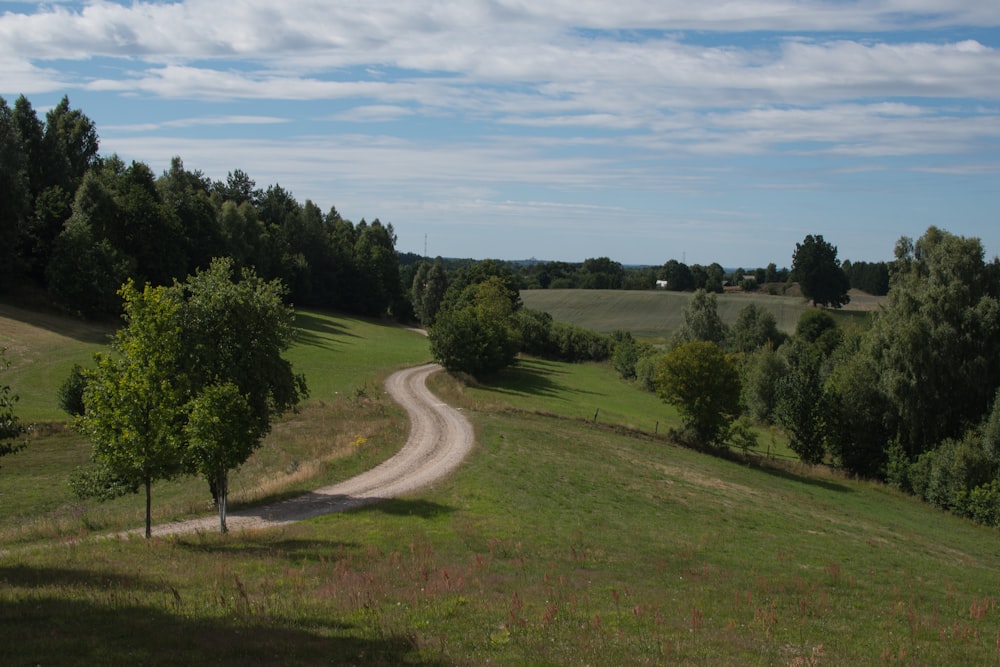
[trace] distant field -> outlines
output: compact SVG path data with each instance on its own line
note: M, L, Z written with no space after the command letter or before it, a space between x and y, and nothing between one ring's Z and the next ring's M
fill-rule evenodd
M662 291L570 290L523 290L520 295L526 307L547 312L556 320L574 324L605 333L621 330L629 331L639 338L657 341L666 340L683 322L682 311L692 294ZM791 333L803 312L811 308L810 303L801 297L743 293L718 294L719 315L728 324L734 322L740 310L750 303L762 305L774 314L780 330ZM852 307L835 314L846 319L863 318L865 311L874 309L881 298L852 292Z

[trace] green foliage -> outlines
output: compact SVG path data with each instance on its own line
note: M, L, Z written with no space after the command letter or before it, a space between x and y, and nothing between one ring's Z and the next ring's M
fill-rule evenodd
M614 349L612 356L612 365L623 379L632 380L636 378L636 365L642 354L642 348L629 332L620 331L613 333Z
M621 264L606 257L591 258L584 261L580 269L578 287L586 289L621 289L623 286L625 274Z
M844 260L842 267L849 280L851 288L860 290L872 295L887 295L890 284L889 265L885 262L852 262Z
M468 287L452 304L439 312L436 323L429 333L432 354L437 361L450 371L467 373L475 377L494 373L514 362L520 343L515 326L514 309L509 288L500 277L493 276L478 284Z
M770 311L759 305L751 303L739 311L736 321L727 329L726 346L730 351L748 353L769 346L777 349L787 337L778 330L776 318Z
M613 345L611 337L576 325L560 322L553 322L550 333L549 354L545 356L559 360L571 362L590 361L604 361L610 357Z
M74 364L68 376L59 389L58 394L59 405L65 412L74 417L82 415L85 411L84 396L87 382L85 370L80 364Z
M68 221L55 242L51 260L46 271L50 296L70 313L89 317L114 315L120 312L121 303L115 292L128 276L128 261L109 241L96 238L88 222L75 216Z
M878 370L869 351L861 347L860 337L850 337L834 354L824 386L824 423L826 427L825 439L827 447L835 462L850 473L870 478L885 478L890 453L886 444L892 437L890 422L891 407L880 387Z
M728 329L719 316L717 298L715 294L698 288L684 308L683 313L683 325L675 332L672 343L676 345L698 341L710 342L720 344L724 341L727 335Z
M231 381L207 386L191 400L187 407L188 417L184 430L188 443L186 452L190 465L212 483L217 497L221 532L227 532L226 517L229 471L242 465L257 447L263 434L253 414L249 401Z
M416 271L411 290L411 299L415 314L422 325L427 326L432 326L436 317L448 288L448 277L441 261L437 260L432 264L421 262Z
M824 446L826 412L824 403L822 366L825 359L823 351L818 345L809 343L804 339L797 338L782 348L789 370L781 379L777 390L778 400L775 410L775 417L789 435L789 446L804 462L813 464L822 462L825 453Z
M678 346L664 356L659 363L657 371L657 392L661 399L676 406L685 424L692 432L698 443L710 445L722 444L727 433L729 424L739 411L739 376L734 366L715 343L704 341L696 341Z
M277 281L266 282L247 269L236 283L231 259L219 259L208 268L171 287L146 287L140 293L131 281L122 288L126 325L116 336L113 355L97 355L97 370L85 374L84 411L77 421L79 429L92 440L95 463L104 468L93 480L82 474L77 487L85 492L91 489L132 490L143 484L146 490L146 535L150 535L151 482L194 470L207 474L213 483L220 483L221 504L225 504L227 470L243 463L269 429L271 418L297 404L306 391L303 377L293 374L290 363L280 356L291 340L293 312L282 303L283 286Z
M515 312L516 327L521 341L521 351L534 356L545 357L552 353L552 330L554 323L552 316L543 311L526 308L521 308Z
M0 387L0 457L15 453L25 448L27 444L26 436L29 429L21 421L14 411L19 398L12 390L8 384L2 383ZM4 355L6 348L0 348L0 371L4 371L10 366Z
M122 473L107 463L96 462L86 467L79 467L69 475L69 485L75 495L81 499L93 498L102 501L110 501L123 496L138 493L140 486L139 480Z
M802 243L797 243L793 256L792 269L792 277L799 282L803 295L812 300L813 305L831 306L837 309L851 301L848 292L851 285L837 258L837 248L824 240L822 235L807 235Z
M751 419L747 416L743 415L733 422L727 436L727 441L729 445L740 450L744 456L748 455L750 451L756 449L758 445L758 438Z
M85 410L76 423L79 430L92 441L94 461L107 468L116 477L126 481L126 486L133 488L143 485L146 490L146 536L150 536L151 485L156 480L167 479L182 472L183 422L182 407L186 401L186 389L179 361L181 350L180 301L171 289L146 286L140 293L130 281L122 288L126 325L117 335L113 345L115 354L97 354L97 368L88 374L84 398Z
M740 366L741 387L740 402L753 419L764 424L772 423L779 398L779 388L788 369L784 358L768 345L757 349L744 357Z
M656 392L657 372L664 354L660 353L652 353L637 360L635 368L636 375L635 380L637 385L647 391L652 392Z
M968 428L980 422L990 409L1000 385L1000 288L996 271L985 263L980 239L960 237L932 227L916 243L904 238L897 246L897 256L887 307L876 313L866 342L878 371L881 389L891 402L897 437L912 460L942 441L961 437Z
M293 333L294 311L283 303L284 287L279 280L266 281L247 268L237 278L231 259L217 259L207 270L198 272L174 288L183 305L180 312L182 345L178 361L194 396L213 384L231 382L248 398L254 425L261 434L266 433L272 417L294 407L306 393L305 378L294 373L290 363L281 354L289 348Z

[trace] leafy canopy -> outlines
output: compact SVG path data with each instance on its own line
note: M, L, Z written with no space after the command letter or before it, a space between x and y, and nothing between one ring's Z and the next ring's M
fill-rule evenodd
M850 288L849 280L837 258L837 247L824 240L822 235L807 235L801 244L797 243L793 256L792 276L799 282L803 295L812 300L813 305L831 306L837 309L851 301L848 292Z

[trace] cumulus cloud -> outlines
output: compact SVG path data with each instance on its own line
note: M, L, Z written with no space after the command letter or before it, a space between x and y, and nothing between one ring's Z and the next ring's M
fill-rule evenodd
M491 214L543 219L545 197L505 197L510 187L541 185L561 195L619 190L642 202L654 192L696 196L721 188L802 191L830 188L822 176L897 173L894 161L914 157L908 173L971 177L989 174L996 160L982 154L1000 141L1000 51L985 29L1000 27L1000 3L977 0L700 0L546 0L442 0L422 3L306 0L183 0L174 2L89 0L40 4L27 13L20 2L0 16L0 95L73 92L139 103L166 102L149 117L101 124L103 147L149 161L179 154L210 174L259 165L315 198L329 182L351 185L325 201L393 191L395 199L427 212L486 207ZM728 161L779 156L794 161L810 156L830 163L809 177L729 168ZM251 139L220 139L216 132L244 126ZM675 217L705 223L719 216L690 211ZM286 136L269 141L258 136L261 128L281 128ZM570 211L572 206L555 194L552 210ZM638 219L648 215L632 204L624 207Z

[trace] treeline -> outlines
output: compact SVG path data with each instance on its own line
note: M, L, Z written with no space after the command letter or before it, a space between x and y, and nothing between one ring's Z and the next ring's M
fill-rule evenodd
M93 122L81 111L71 108L66 97L40 120L28 100L21 95L12 108L0 97L0 269L3 289L12 290L28 284L43 288L54 302L69 312L87 316L119 314L122 302L116 291L128 279L163 286L207 267L214 257L232 257L237 269L252 266L263 280L281 279L295 304L377 315L394 309L406 312L393 227L377 220L352 223L332 208L325 213L311 200L301 204L279 184L259 189L247 173L235 168L224 181L212 181L199 171L186 170L180 157L174 158L168 171L156 177L146 164L99 156L99 138Z
M688 265L672 258L660 266L629 267L605 257L587 259L578 263L528 260L502 262L517 279L520 289L580 289L647 290L657 287L671 291L692 292L701 289L714 293L722 293L726 287L741 288L746 291L764 289L775 292L795 278L789 268L778 268L775 263L752 269L739 268L727 270L718 263ZM881 296L887 294L889 286L889 268L886 262L853 262L843 261L842 268L849 281L850 287ZM445 272L452 273L473 263L473 260L439 259ZM414 267L425 259L413 254L400 257L404 267ZM410 284L408 276L404 276L404 284Z
M940 507L992 526L1000 522L1000 261L986 261L980 239L959 237L932 226L919 240L901 239L887 268L891 284L885 306L872 314L866 326L841 328L826 308L812 308L802 316L792 337L779 331L773 314L757 303L748 303L730 326L720 321L715 294L700 287L683 310L683 324L664 348L639 341L627 332L605 335L552 321L547 314L523 308L518 290L523 278L507 263L489 261L465 266L449 274L442 261L417 263L410 295L418 317L429 327L433 355L449 369L482 377L512 364L519 352L566 361L609 360L620 375L676 404L686 426L674 434L679 440L700 446L753 446L754 425L778 428L787 435L791 449L805 462L830 464L852 475L886 481ZM800 248L796 258L795 272L806 271Z
M896 246L894 261L888 265L890 287L886 306L872 314L868 327L841 329L826 310L807 310L790 338L778 333L772 315L750 304L729 327L718 318L714 295L699 290L684 310L684 324L665 351L624 336L618 342L611 357L620 374L676 403L682 414L689 414L687 438L707 444L746 443L749 431L738 419L777 426L787 434L791 448L805 463L830 463L853 475L886 481L937 506L989 525L1000 525L1000 261L986 261L980 239L960 237L932 226L917 242L904 237ZM731 391L736 383L738 399L719 405L712 400ZM719 355L724 355L733 374L721 373ZM727 427L701 430L699 424L717 424L720 417ZM713 369L710 378L697 375L704 367ZM692 397L681 394L692 387L699 387Z

